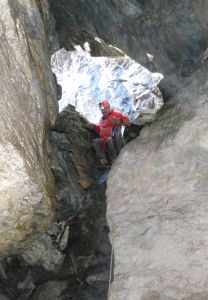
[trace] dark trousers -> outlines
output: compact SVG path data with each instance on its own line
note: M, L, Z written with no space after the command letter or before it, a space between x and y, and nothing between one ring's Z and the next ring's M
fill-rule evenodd
M108 155L109 160L112 162L116 157L119 153L121 149L122 149L124 145L124 141L122 136L117 136L113 137L109 137L106 141L106 151ZM106 158L106 154L104 150L102 149L105 149L105 146L103 146L104 141L100 138L98 138L93 141L92 145L96 152L97 157L99 160L104 158L105 160Z

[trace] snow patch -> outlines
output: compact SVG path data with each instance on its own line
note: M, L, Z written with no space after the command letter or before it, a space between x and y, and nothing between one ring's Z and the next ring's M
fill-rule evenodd
M129 116L130 120L135 123L140 124L154 120L156 112L163 104L162 96L157 86L160 81L164 76L159 73L152 73L136 62L128 57L92 57L88 49L83 50L80 46L76 46L76 51L69 52L62 48L52 56L52 68L58 79L58 83L62 85L63 94L59 104L59 110L61 111L69 104L74 105L76 109L92 123L98 123L101 114L97 104L104 99L108 99L112 107Z

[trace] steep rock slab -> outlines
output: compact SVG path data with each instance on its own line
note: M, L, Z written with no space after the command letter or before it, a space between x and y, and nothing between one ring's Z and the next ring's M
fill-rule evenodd
M208 85L206 81L207 66L204 66L204 71L200 70L186 85L186 90L180 93L175 101L163 108L157 122L143 129L140 136L125 147L115 163L110 174L107 191L108 203L108 216L111 233L110 234L115 253L115 260L114 281L111 287L111 300L162 300L201 300L208 299L208 258L207 254L208 238L208 204L207 200L208 188L207 180L208 172L208 112L207 91Z
M48 139L48 131L55 121L57 113L57 105L55 101L55 92L53 88L53 77L50 70L50 61L43 23L36 2L2 0L1 5L2 9L0 19L1 23L0 74L0 88L1 92L0 99L1 103L0 110L0 177L1 181L0 190L0 230L1 234L0 249L0 256L20 252L29 245L33 238L45 230L50 225L53 214L51 208L54 196L53 188L54 182L49 166L49 161L46 153L49 146Z

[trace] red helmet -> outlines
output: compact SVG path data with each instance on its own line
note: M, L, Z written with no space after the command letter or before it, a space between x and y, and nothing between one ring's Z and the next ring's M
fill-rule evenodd
M103 101L99 103L100 108L103 109L107 107L110 107L110 103L106 100L103 100Z

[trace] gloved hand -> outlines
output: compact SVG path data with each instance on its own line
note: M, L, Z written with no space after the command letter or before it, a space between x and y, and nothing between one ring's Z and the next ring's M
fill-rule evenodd
M108 120L112 123L110 124L116 124L120 125L121 123L120 119L115 117L112 118Z

